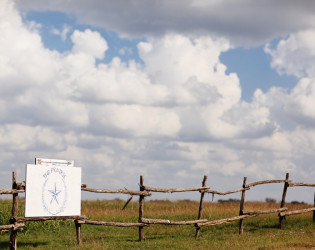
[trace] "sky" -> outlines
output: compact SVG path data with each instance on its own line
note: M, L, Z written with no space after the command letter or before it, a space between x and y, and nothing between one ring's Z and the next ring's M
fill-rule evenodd
M200 186L204 175L208 175L208 184L213 190L224 191L240 188L245 175L249 182L270 179L283 179L288 171L293 181L314 183L315 139L315 2L310 0L254 0L185 0L83 1L0 0L0 179L2 188L10 188L12 171L17 171L20 180L25 179L25 164L34 162L34 157L74 160L76 166L82 168L82 181L90 187L111 189L122 188L138 190L139 176L144 175L144 185L164 188ZM245 195L252 200L281 199L283 183L254 188ZM313 188L291 188L286 199L313 202ZM199 193L160 195L154 194L152 198L181 199L198 199ZM109 199L114 196L98 195L99 199ZM86 193L83 198L91 198Z

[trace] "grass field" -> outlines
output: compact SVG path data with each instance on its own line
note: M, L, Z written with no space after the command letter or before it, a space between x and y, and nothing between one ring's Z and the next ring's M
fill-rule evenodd
M238 221L227 224L206 227L202 227L199 239L195 239L195 229L194 225L180 226L152 225L144 229L145 242L138 242L138 228L128 228L82 225L82 236L83 244L82 249L205 249L315 249L315 224L312 220L312 212L302 215L288 216L285 222L285 230L279 230L277 214L262 215L244 219L244 235L238 235ZM68 221L50 221L46 222L27 222L25 229L18 234L18 249L79 249L76 244L75 223ZM112 201L82 201L82 215L94 220L125 222L138 222L138 202L130 203L126 209L122 210L125 201L116 200ZM199 203L191 201L145 201L144 218L160 218L172 220L194 220L197 216ZM235 202L214 203L206 202L204 206L203 218L210 220L232 217L238 215L239 203ZM8 224L11 211L11 201L0 200L0 224ZM265 210L279 207L279 203L247 202L244 210ZM3 232L0 236L0 249L9 249L9 232ZM300 204L286 204L290 211L310 207L310 205ZM23 216L23 202L19 201L19 216Z

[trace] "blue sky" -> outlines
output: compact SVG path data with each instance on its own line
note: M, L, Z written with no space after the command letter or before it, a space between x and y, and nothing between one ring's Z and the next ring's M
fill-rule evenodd
M82 167L83 181L101 188L122 188L137 189L139 175L145 175L146 185L161 187L199 186L204 175L208 175L209 185L214 189L223 191L240 187L244 176L253 181L264 179L282 179L288 171L295 182L314 182L315 116L315 50L313 43L315 36L314 3L310 1L276 1L267 0L259 4L251 0L239 1L203 1L199 0L165 1L68 1L63 3L37 0L21 1L4 0L0 4L0 26L2 30L0 37L0 115L1 179L8 187L10 172L16 170L24 179L24 166L36 157L74 160L76 166ZM249 195L249 199L282 198L276 193L259 190ZM311 202L313 197L308 191L299 196L293 190L288 199L301 199ZM190 194L186 197L179 196L175 198L197 198Z
M102 61L106 63L111 61L113 57L117 56L121 58L125 63L132 59L141 62L137 52L137 44L141 41L146 39L144 38L134 39L120 38L116 32L103 28L98 27L94 27L90 25L85 24L78 24L76 20L75 16L70 15L62 12L52 11L31 11L26 14L24 18L25 22L35 22L41 24L40 32L44 46L52 50L57 50L62 53L66 51L71 50L73 44L70 39L68 34L67 38L64 40L59 36L53 33L51 29L63 30L65 26L69 26L69 32L76 30L84 31L86 29L91 29L100 33L107 42L110 47L106 53L106 58ZM118 52L122 49L129 49L130 51L124 54Z
M69 33L74 30L79 30L92 29L99 32L107 42L109 47L106 56L102 62L109 63L113 57L120 57L126 64L130 60L135 60L140 63L143 63L137 52L137 44L141 41L146 41L145 37L136 39L121 38L118 33L109 30L105 28L95 27L90 25L78 24L75 16L61 12L51 11L29 11L24 18L26 22L34 21L42 25L39 31L42 37L45 47L62 52L70 50L73 44L68 36L66 40L61 40L59 35L52 33L52 29L62 30L65 26L69 26ZM290 89L295 86L297 80L295 77L286 75L279 75L275 70L270 67L271 56L264 52L264 45L249 48L237 47L221 54L220 59L227 67L227 73L237 72L241 82L242 88L242 98L247 101L250 101L255 90L259 88L265 92L272 86L278 86ZM274 39L270 44L276 45L279 39ZM127 50L125 54L120 53L120 49Z
M284 75L279 75L275 70L270 67L271 60L271 56L264 52L264 45L258 47L252 48L237 48L230 50L226 52L221 55L221 60L227 67L227 73L237 72L238 76L240 79L242 87L242 98L246 100L246 101L250 101L254 92L257 88L261 89L263 92L267 92L271 87L275 86L279 86L285 88L290 89L295 86L297 81L296 77L292 76Z

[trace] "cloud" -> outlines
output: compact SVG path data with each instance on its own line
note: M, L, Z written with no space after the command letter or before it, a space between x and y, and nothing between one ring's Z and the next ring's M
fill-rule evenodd
M169 138L176 137L179 131L181 126L178 115L174 111L163 108L155 107L149 107L138 105L114 105L109 104L91 110L93 118L96 124L106 129L102 129L103 133L109 133L105 130L115 130L120 133L120 136L124 136L135 137L139 136L144 137L156 137L164 136Z
M291 120L297 124L309 127L314 127L315 121L314 103L315 97L315 47L312 40L315 38L315 30L304 30L292 34L287 38L280 40L275 49L271 49L271 45L266 45L265 50L268 53L272 56L271 66L275 68L280 74L294 75L300 79L295 87L290 91L288 95L283 95L282 101L283 99L282 109ZM274 92L280 93L280 90Z
M304 76L315 77L315 48L313 42L315 38L315 30L314 29L310 30L304 30L294 33L290 34L288 38L280 40L275 49L272 49L270 44L265 45L265 52L270 54L272 58L271 66L277 70L279 74L285 74L292 75L296 76L300 78Z
M294 121L299 124L310 127L314 127L315 123L315 113L314 109L315 101L315 78L310 79L306 78L302 78L299 82L295 88L292 91L290 95L290 99L284 109L289 115L292 119Z
M67 26L69 25L64 25L62 30L59 30L55 28L51 28L51 33L61 37L62 41L65 41L67 38L68 33L71 31L71 27Z
M88 29L83 32L77 31L77 30L72 34L71 39L74 44L72 51L75 54L80 54L82 53L93 57L97 59L103 59L105 55L104 53L108 48L106 41L102 38L98 32L94 32Z
M60 136L60 134L46 127L42 127L38 126L37 127L33 127L17 124L13 124L11 125L5 125L0 127L1 142L1 146L6 148L6 150L19 151L31 151L35 149L41 148L41 150L60 151L65 150L67 141L66 136L64 137Z
M24 23L11 1L1 1L0 27L2 32L0 42L0 141L1 151L0 164L7 172L17 170L23 173L25 163L32 162L34 157L74 159L76 165L83 168L83 181L104 188L104 178L110 188L137 188L139 174L146 176L146 182L153 186L194 186L201 181L203 175L207 174L213 188L225 190L240 186L241 178L245 175L252 179L271 178L282 178L287 170L293 177L312 182L309 173L313 173L315 143L313 102L314 98L314 83L311 66L304 65L303 69L295 71L291 61L287 60L274 65L285 72L298 75L306 71L294 89L272 88L265 93L257 89L250 103L241 100L241 84L236 73L226 73L226 67L220 60L220 54L232 48L230 40L213 36L170 32L161 36L151 36L138 44L138 52L143 64L132 61L124 63L117 57L105 64L101 59L106 58L108 43L98 32L91 29L73 31L70 37L73 43L73 48L63 53L45 48L36 25L29 26ZM269 51L274 59L287 57L291 53L290 46L293 34ZM302 33L299 42L306 52L302 54L312 60L311 34ZM201 8L202 2L193 1L194 8ZM223 4L217 0L212 7L216 9ZM59 2L53 5L49 1L46 6L58 6ZM1 180L7 180L8 176L1 175ZM181 178L174 183L175 175ZM169 2L163 2L164 6L169 6Z
M65 12L71 14L75 14L80 22L100 27L104 27L117 32L122 35L130 37L144 37L153 36L158 37L170 32L179 33L190 35L214 34L229 38L235 44L247 45L261 44L269 40L295 32L302 28L314 28L314 18L315 2L306 0L297 2L284 0L276 1L268 0L257 3L249 0L235 1L231 0L225 1L203 1L187 0L169 1L165 0L161 1L147 1L139 0L130 2L120 1L101 1L95 0L87 2L82 0L78 1L41 1L37 0L23 1L18 0L17 3L18 7L25 10L48 10Z

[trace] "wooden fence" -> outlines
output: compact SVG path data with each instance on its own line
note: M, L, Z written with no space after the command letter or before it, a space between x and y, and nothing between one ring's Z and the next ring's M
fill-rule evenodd
M126 194L131 195L124 207L125 208L131 200L133 196L139 196L139 216L138 223L120 222L111 222L90 220L83 216L35 217L18 217L18 193L25 193L25 182L18 182L16 172L12 173L12 189L0 189L0 194L12 194L12 214L9 220L10 224L6 225L0 225L0 231L10 231L10 249L17 249L17 241L18 231L23 229L26 222L33 221L62 220L69 220L74 221L76 229L77 241L78 246L82 244L81 229L81 225L84 224L121 227L139 227L139 241L144 241L144 228L153 224L172 225L193 225L196 227L195 238L199 236L201 227L221 224L239 220L239 234L243 234L244 220L246 218L263 214L278 213L279 219L279 228L283 230L283 222L286 216L294 215L313 211L313 222L315 222L315 196L314 199L314 207L300 210L290 211L285 206L285 201L288 188L300 186L311 187L315 187L314 183L293 183L289 178L289 173L286 174L286 178L282 180L267 180L247 183L247 177L244 177L243 183L240 189L224 192L212 190L207 185L207 176L204 176L201 187L189 188L158 188L145 186L143 176L140 176L140 190L136 191L121 189L116 190L100 189L96 189L88 188L86 184L81 184L81 190L84 191L98 193ZM200 192L200 200L198 214L196 220L186 221L172 221L164 219L148 218L144 218L144 203L145 197L150 196L155 192L167 193L184 192L192 192L191 191ZM245 193L253 187L259 185L272 183L284 183L282 198L280 207L269 210L251 211L244 210L245 197ZM239 216L209 221L202 217L204 202L204 194L209 193L219 195L226 195L241 192Z

